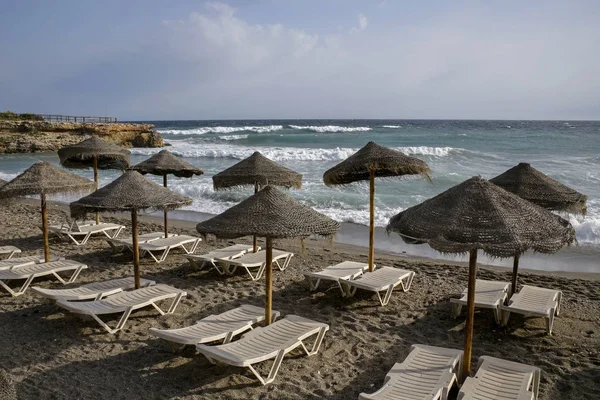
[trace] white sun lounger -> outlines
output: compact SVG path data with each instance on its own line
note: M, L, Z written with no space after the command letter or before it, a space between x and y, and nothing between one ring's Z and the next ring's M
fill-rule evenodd
M482 308L488 308L493 309L496 323L501 324L501 311L500 306L505 304L510 290L511 284L507 282L497 281L489 281L476 279L475 298L475 307ZM467 306L468 294L468 288L464 288L461 299L450 299L452 306L455 318L459 316L463 306Z
M327 280L336 282L341 292L343 297L346 296L346 292L340 283L340 279L345 279L350 280L355 279L361 275L368 269L368 264L364 263L349 261L345 261L335 265L329 266L321 271L315 272L305 272L304 275L305 279L308 284L311 291L316 291L321 281Z
M77 246L86 244L92 234L102 233L109 238L116 238L118 235L125 227L122 225L110 223L99 223L101 224L83 225L78 224L70 228L59 225L51 226L49 228L49 232L53 232L62 238L68 238L74 242ZM78 238L82 236L83 236L83 239L78 240Z
M225 272L232 275L237 269L239 267L244 268L253 281L260 279L266 268L266 250L262 250L255 253L247 253L240 257L235 259L215 258L222 265ZM273 249L272 252L272 261L282 272L287 268L294 253ZM256 275L252 275L250 269L258 268ZM280 264L279 260L283 260Z
M133 240L131 236L126 238L105 238L106 241L111 247L114 252L122 251L126 249L131 250L133 245ZM151 242L151 241L164 238L164 232L152 232L138 235L138 244L141 244ZM174 236L178 236L175 234L169 234L169 237Z
M197 345L197 350L208 358L210 362L214 363L218 361L229 365L241 367L248 367L259 380L264 385L274 381L285 354L300 346L301 346L308 356L312 355L317 353L325 334L330 327L326 324L314 321L294 315L288 315L283 319L264 327L257 328L247 333L240 339L231 343L214 346L209 346L202 344ZM268 375L265 379L251 365L274 358L273 364ZM313 347L309 351L302 341L317 334Z
M18 296L24 293L35 278L50 275L54 275L62 284L72 283L78 276L81 271L88 267L84 264L70 260L63 260L44 263L32 264L23 266L9 270L0 271L0 285L5 289L13 296ZM10 280L25 280L22 286L16 290L11 289L5 282ZM63 279L58 273L65 271L74 271L68 279Z
M92 316L107 332L113 334L122 329L127 321L132 311L151 305L162 315L174 312L182 297L186 296L187 292L162 284L118 293L101 300L77 302L59 300L55 303L61 307L74 313ZM115 328L111 328L99 318L99 315L110 314L115 314L118 313L123 313ZM163 311L156 303L168 299L173 299L167 311Z
M98 300L104 297L118 293L135 287L135 282L133 277L121 278L106 281L84 284L78 287L65 289L47 289L39 287L32 287L31 289L38 294L52 300L76 301L89 300ZM145 287L155 285L155 282L147 279L141 279L141 287Z
M243 305L235 309L216 315L211 315L198 321L193 325L184 328L163 330L155 328L150 328L149 333L153 335L182 346L189 345L193 345L220 341L224 344L231 342L233 337L248 330L251 330L253 325L264 320L265 311L264 308L248 305ZM281 314L277 311L272 311L272 318L274 322Z
M144 256L147 252L157 263L159 263L165 260L171 250L180 247L184 250L187 255L194 252L202 239L198 237L183 235L179 235L177 236L170 236L167 238L156 239L149 242L140 244L139 246L140 252L140 256ZM189 244L189 248L185 246Z
M501 306L502 316L502 324L507 325L510 313L516 313L542 317L546 319L547 331L551 336L555 316L559 315L561 301L562 299L562 292L557 290L534 287L525 285L521 289L518 293L513 294L506 306Z
M225 274L225 270L219 265L218 259L225 260L230 260L239 258L253 249L252 245L237 244L227 247L214 250L202 255L191 254L186 256L191 265L198 268L200 270L207 265L212 266L220 275ZM259 246L257 250L261 250Z
M467 377L460 390L458 395L457 400L536 400L538 396L541 372L540 368L487 356L481 356L478 362L478 369L474 377Z
M415 275L414 271L405 270L391 267L381 267L371 272L366 272L354 280L340 278L339 281L349 297L353 296L359 288L365 290L372 291L376 293L382 306L384 306L388 304L395 286L401 285L404 292L409 290ZM382 300L380 292L382 291L386 292Z
M36 255L32 256L29 256L9 259L0 261L0 271L5 270L10 270L21 267L34 264L45 263L45 258L41 255ZM65 257L51 256L49 261L54 261L63 260Z
M359 400L446 400L449 392L453 385L457 383L457 374L460 375L462 363L463 351L454 349L422 345L411 345L411 351L403 362L395 364L385 377L384 384L379 390L371 394L363 393L359 394Z
M7 254L7 258L4 260L10 259L14 256L13 255L17 253L21 253L21 250L18 248L14 246L0 246L0 254Z

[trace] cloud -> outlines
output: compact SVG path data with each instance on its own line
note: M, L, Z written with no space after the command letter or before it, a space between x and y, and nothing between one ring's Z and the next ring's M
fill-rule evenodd
M298 22L293 27L264 16L259 23L244 18L242 13L225 3L207 3L203 8L178 19L168 20L148 27L135 37L123 36L114 41L86 43L86 52L65 51L58 56L34 51L19 52L0 67L0 96L11 98L3 104L23 104L23 110L85 114L108 111L121 118L146 119L294 118L600 118L600 55L595 51L599 28L559 14L539 17L531 24L533 16L524 12L504 16L477 9L436 16L406 24L388 23L374 17L378 34L355 34L367 30L369 20L359 13L357 26L351 30L339 28L337 21L316 31L305 29ZM347 20L345 26L352 26L354 21Z

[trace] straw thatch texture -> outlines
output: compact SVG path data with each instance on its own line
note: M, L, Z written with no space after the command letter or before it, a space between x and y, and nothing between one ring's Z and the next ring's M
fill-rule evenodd
M11 378L5 370L0 369L0 400L17 400L17 396L16 389L14 383Z
M146 160L130 168L144 174L164 175L171 174L180 177L190 178L195 175L202 175L204 172L200 169L180 159L167 150L163 150Z
M544 253L554 253L564 246L572 243L575 239L575 232L570 223L542 208L519 197L479 177L474 177L422 203L405 210L390 219L387 230L399 233L407 243L428 243L434 249L444 253L463 253L471 250L482 249L491 256L502 257L511 257L519 255L529 249Z
M175 209L192 203L192 199L175 193L164 187L143 177L142 175L135 171L126 171L123 175L111 183L80 199L70 204L71 216L74 218L83 218L87 213L104 211L113 212L136 210L154 210Z
M345 184L349 184L358 181L370 180L370 170L373 169L375 177L394 177L398 176L419 174L427 176L430 170L428 166L424 161L407 155L401 152L381 146L371 141L357 152L329 170L324 173L323 178L324 182L327 186Z
M271 186L268 186L235 206L212 218L197 225L197 231L202 234L212 234L221 238L235 238L253 235L269 238L282 238L305 237L312 235L330 236L339 230L339 223L305 205L299 203L290 196Z
M544 174L527 163L521 163L489 181L535 204L547 209L559 211L564 211L576 213L585 213L587 196L580 193L560 183Z
M227 169L213 176L213 185L215 190L224 189L239 186L253 185L257 184L261 186L271 185L289 188L301 188L302 180L302 175L296 172L270 160L258 152L254 152L251 156L241 161Z
M112 143L107 142L96 136L91 137L75 145L64 147L58 151L61 165L70 168L89 168L93 166L93 157L96 156L98 161L98 169L118 169L123 170L129 167L130 163L130 152Z
M46 162L39 162L34 164L21 174L9 182L0 187L0 198L9 198L27 195L36 195L71 192L74 193L90 191L94 189L94 182L66 171Z

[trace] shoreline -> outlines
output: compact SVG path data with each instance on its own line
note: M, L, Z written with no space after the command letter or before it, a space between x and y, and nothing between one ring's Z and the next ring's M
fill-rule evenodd
M582 279L600 280L600 249L587 249L581 247L566 248L553 255L543 255L537 254L532 256L529 252L522 256L518 273L524 273ZM406 245L399 236L393 234L388 236L384 228L376 227L375 242L376 256L404 258L410 260L453 265L467 267L469 262L463 255L464 261L459 257L445 256L437 252L426 245ZM344 250L351 254L358 255L367 254L368 247L360 244L356 244L356 240L367 239L368 227L352 223L343 222L340 231L333 240L334 246L337 250ZM543 263L550 260L557 264L568 261L580 256L586 263L593 263L599 271L573 271L527 268L523 267L527 262L537 257L542 259L537 262ZM176 210L168 212L170 227L189 230L195 233L195 227L197 223L212 217L214 215L191 210ZM511 265L498 265L497 261L479 252L478 267L499 272L512 272L512 263L512 259L499 260ZM154 213L140 214L139 221L159 225L163 224L162 214ZM68 204L49 200L47 206L57 208L68 214L69 212ZM105 213L109 217L130 220L129 213ZM37 206L39 201L32 199L19 199L20 202ZM315 246L314 240L305 240L306 245ZM391 246L398 247L399 250L392 250ZM580 249L582 254L577 254Z

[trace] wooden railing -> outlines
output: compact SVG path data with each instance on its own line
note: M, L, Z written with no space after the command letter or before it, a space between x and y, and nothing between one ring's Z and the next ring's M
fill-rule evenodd
M37 114L41 117L46 121L51 122L91 122L112 123L117 123L117 117L89 116L71 116L59 115L41 114Z

